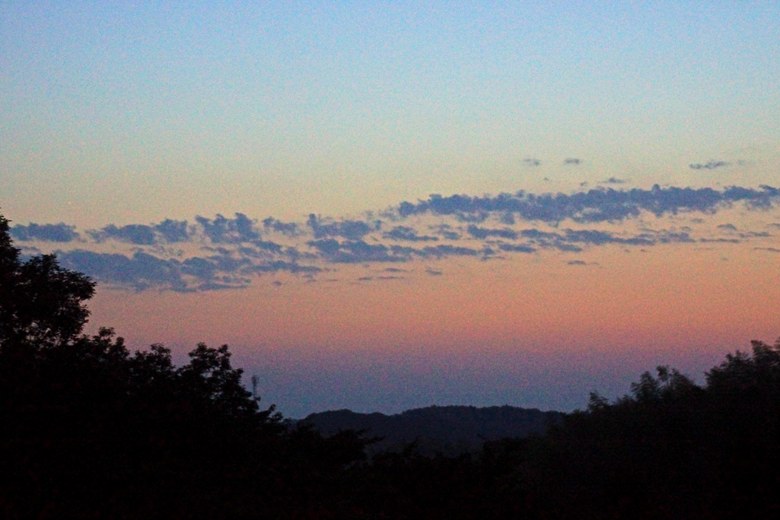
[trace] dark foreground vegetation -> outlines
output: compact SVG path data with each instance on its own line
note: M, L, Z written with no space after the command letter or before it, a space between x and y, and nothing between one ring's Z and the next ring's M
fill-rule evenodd
M675 371L661 366L655 375L644 373L628 395L611 403L594 394L586 411L572 413L543 435L488 442L477 452L452 456L419 454L414 448L365 458L365 440L352 431L326 437L307 427L288 427L274 408L263 409L241 383L241 371L232 367L227 347L196 346L186 366L174 367L168 350L161 346L133 353L107 328L92 338L81 334L88 312L83 303L93 295L94 285L87 277L61 268L50 255L23 260L10 241L7 221L0 216L0 518L356 518L774 518L780 510L780 346L754 342L752 352L731 355L709 371L702 387Z
M551 426L561 422L565 414L552 411L543 412L537 409L528 409L504 405L488 407L460 406L433 406L408 410L391 416L380 413L358 413L348 410L339 410L314 413L303 419L301 424L311 425L322 434L328 436L347 430L362 431L365 436L374 439L365 449L369 456L383 452L400 452L412 445L419 454L433 456L438 454L452 456L479 451L486 442L510 438L518 438L543 434Z

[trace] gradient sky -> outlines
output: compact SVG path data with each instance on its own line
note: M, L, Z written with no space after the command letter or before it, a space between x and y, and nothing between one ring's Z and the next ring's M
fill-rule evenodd
M99 282L90 328L110 324L135 347L163 341L182 357L197 341L231 344L238 365L260 377L263 397L293 417L328 408L389 411L431 404L510 404L567 410L584 405L591 389L616 397L643 371L668 362L697 377L729 351L780 335L776 313L780 298L780 6L773 2L277 2L211 2L201 7L172 2L24 2L0 1L0 212L12 221L15 243L29 254L56 251L65 265L88 273Z

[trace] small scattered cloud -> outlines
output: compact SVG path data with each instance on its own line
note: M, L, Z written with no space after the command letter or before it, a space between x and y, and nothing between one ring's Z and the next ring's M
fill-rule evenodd
M755 247L754 250L767 252L772 253L780 253L780 248L770 247Z
M539 159L533 158L525 158L524 160L523 158L523 162L526 166L533 167L537 167L541 165L541 161Z
M565 165L570 165L574 166L582 164L582 160L578 158L567 158L563 161Z
M628 182L627 180L615 177L609 177L609 178L603 181L602 180L602 184L613 185L620 185L625 184Z
M443 275L443 271L439 269L435 269L430 267L425 268L425 273L431 276L441 276Z
M729 162L720 160L711 160L704 163L695 163L689 164L689 168L696 170L714 170L727 167L731 165Z

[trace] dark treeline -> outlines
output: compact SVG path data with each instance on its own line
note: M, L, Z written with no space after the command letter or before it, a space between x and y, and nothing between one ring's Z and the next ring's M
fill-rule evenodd
M404 450L365 457L366 439L349 430L327 437L306 426L291 427L273 408L260 407L256 398L241 385L241 370L232 367L227 347L196 346L185 366L174 366L169 350L159 345L134 353L108 328L91 337L82 334L95 284L84 275L61 268L52 255L22 259L10 240L7 221L0 216L0 518L460 518L771 518L780 513L780 346L754 342L751 353L734 353L708 372L703 387L669 367L643 374L625 397L611 403L594 393L586 410L567 415L543 435L487 442L479 451L453 455L422 455L412 444Z
M347 410L328 411L310 414L302 420L302 424L312 425L316 430L327 436L346 430L364 431L365 436L375 439L367 447L367 456L387 451L403 451L412 443L417 453L431 455L455 455L479 451L485 442L544 433L550 426L561 421L564 413L550 411L544 412L537 409L527 409L505 405L479 408L472 406L434 406L407 410L399 414L387 415L380 413L358 413Z

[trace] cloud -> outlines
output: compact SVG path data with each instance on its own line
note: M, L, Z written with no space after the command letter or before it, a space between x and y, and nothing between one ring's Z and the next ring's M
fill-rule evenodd
M467 232L472 236L479 239L485 239L489 237L496 237L508 239L516 239L518 235L517 232L509 228L495 229L481 227L474 225L468 225Z
M435 226L431 226L429 229L436 232L445 239L450 240L459 240L461 237L460 233L456 232L451 225L447 224L440 224Z
M396 226L391 230L383 234L384 237L392 240L420 242L425 241L437 241L438 237L427 235L419 235L414 228L407 226Z
M358 278L357 281L361 282L378 281L386 281L401 280L406 279L401 276L387 275L381 275L379 276L363 276Z
M166 258L138 250L128 255L116 253L103 253L80 249L69 251L57 251L57 255L64 266L84 273L111 287L141 291L150 289L183 292L246 288L252 281L251 276L264 273L289 272L295 274L307 274L320 272L321 268L282 260L258 261L229 250L220 250L209 256L194 256L182 260L175 258Z
M431 276L441 276L443 275L443 271L441 270L428 267L427 269L426 267L425 273Z
M66 243L78 240L80 236L75 230L74 226L68 225L63 223L55 224L41 224L31 223L28 225L15 225L10 229L10 233L13 238L18 241L31 241L54 242Z
M159 234L163 240L169 243L173 243L186 242L190 237L187 221L180 221L167 219L153 226L157 234Z
M152 288L180 291L187 291L187 285L182 276L180 263L175 260L166 260L158 258L143 252L136 252L130 257L121 254L111 253L101 253L81 249L67 252L59 251L57 255L63 266L83 272L96 279L109 285L133 289L139 291Z
M480 251L472 248L449 245L438 245L436 246L429 246L419 250L414 251L415 255L424 258L441 258L451 256L476 256L480 254Z
M349 240L340 242L335 239L330 238L311 241L307 243L321 253L326 260L336 263L396 262L405 262L410 259L409 250L405 248L389 247L382 244L369 244L362 240Z
M154 230L151 226L134 224L118 227L112 224L105 227L99 230L91 230L87 232L91 238L99 242L111 239L138 245L153 245L156 241Z
M526 239L537 248L554 249L566 252L580 252L585 247L612 245L639 246L650 246L662 243L692 243L696 241L686 232L648 232L625 237L610 232L598 230L578 230L566 229L561 232L552 232L535 229L524 229L519 232L518 236ZM516 245L502 244L498 247L503 251L512 252L534 252L534 248L528 245Z
M498 246L500 250L505 252L520 253L533 253L537 251L537 249L529 245L523 244L512 244L500 243Z
M711 160L705 163L695 163L689 164L689 168L696 170L714 170L730 166L732 164L725 161L719 160Z
M742 239L759 238L768 238L772 236L769 232L763 231L740 231L737 227L732 224L722 224L717 226L717 230L718 229L722 231L731 236L737 236Z
M574 259L576 260L571 260L566 262L566 265L570 266L579 267L585 267L592 266L597 267L601 265L597 262L589 262L578 259Z
M110 225L79 234L74 227L65 224L16 226L13 232L23 240L31 241L68 243L78 241L78 249L58 251L67 267L82 271L111 287L133 290L209 291L247 287L259 276L287 273L309 280L321 280L322 273L364 269L374 280L398 278L417 267L399 268L399 264L418 262L432 263L453 257L487 260L525 254L541 255L550 250L569 253L610 246L649 248L658 244L739 243L772 238L767 226L780 228L775 218L759 232L722 222L713 235L706 217L738 204L743 211L762 211L778 206L780 190L772 187L683 188L654 186L650 189L620 189L604 187L570 193L529 193L524 191L478 196L434 194L415 203L403 202L380 215L395 224L388 230L368 213L361 219L323 218L313 214L304 222L283 222L270 216L260 223L239 212L231 219L218 214L214 219L198 216L192 222L167 219L155 224ZM671 217L686 215L685 226L675 218L666 230L651 217ZM354 281L361 273L351 273L339 279Z
M541 161L539 159L533 158L525 158L524 160L523 158L523 162L526 166L533 167L537 167L541 165Z
M195 219L205 235L212 243L219 244L236 244L244 242L252 242L260 239L260 235L255 227L255 223L243 213L235 213L234 218L230 219L218 213L214 219L209 219L202 216L196 216Z
M377 230L381 227L381 222L377 221L371 224L363 221L355 220L351 220L331 221L322 219L316 215L310 214L307 221L307 225L312 231L315 238L340 237L355 240L359 240L372 231Z
M491 214L500 215L509 213L528 221L541 221L554 224L567 220L582 223L615 222L637 217L644 212L660 217L681 212L695 212L710 213L738 202L743 202L752 208L768 208L780 200L780 189L764 185L758 189L731 187L721 190L710 188L698 188L660 187L656 185L650 189L615 190L602 188L568 194L559 193L537 195L520 191L513 194L504 193L494 196L471 197L464 195L443 196L435 193L427 199L415 203L403 202L395 209L402 218L421 214L450 215L467 222L470 216L477 215L482 222Z
M604 184L618 185L627 183L627 180L614 177L611 177L601 182Z
M88 236L98 242L113 240L138 245L153 245L157 244L186 242L191 238L187 222L167 219L159 223L150 225L136 224L118 226L111 224L100 229L87 231Z
M262 221L265 230L280 233L292 237L299 236L301 233L297 223L286 223L272 217L268 217Z
M563 161L565 165L579 165L582 163L581 159L577 158L567 158Z
M763 251L773 253L780 253L780 248L770 247L755 247L754 250Z

